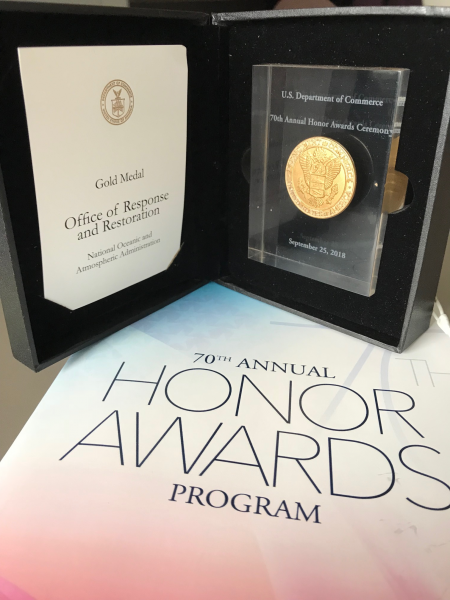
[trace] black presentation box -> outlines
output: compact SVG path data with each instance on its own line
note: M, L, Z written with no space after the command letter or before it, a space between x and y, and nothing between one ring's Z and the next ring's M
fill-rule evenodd
M351 8L275 11L208 15L197 13L0 3L0 163L3 175L0 210L0 242L1 294L14 356L37 371L164 306L211 280L387 349L400 353L428 328L450 224L450 159L445 145L449 120L450 10L439 8ZM140 45L183 44L187 49L189 75L186 191L181 251L167 271L73 312L44 298L38 220L29 140L17 53L17 47L56 46ZM376 293L368 298L248 259L249 182L248 173L251 126L252 65L265 63L403 68L411 69L396 168L408 176L409 182L406 208L389 215Z

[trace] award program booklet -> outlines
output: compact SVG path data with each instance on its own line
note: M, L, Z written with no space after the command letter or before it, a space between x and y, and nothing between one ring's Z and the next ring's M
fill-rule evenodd
M70 359L0 465L0 598L11 600L395 600L449 600L450 593L450 439L449 435L450 339L435 325L401 356L321 326L212 283L76 355Z
M56 47L19 48L20 66L30 144L40 231L45 298L71 309L77 309L166 270L180 249L184 201L187 111L187 64L185 46Z

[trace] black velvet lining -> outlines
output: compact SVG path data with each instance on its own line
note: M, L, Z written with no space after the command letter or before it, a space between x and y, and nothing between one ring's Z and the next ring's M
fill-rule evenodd
M450 20L440 17L359 15L355 16L312 17L229 23L230 144L229 149L229 282L263 297L390 345L397 346L400 339L418 251L450 69ZM389 216L376 291L372 297L367 298L247 259L249 186L242 172L242 158L250 146L252 65L267 63L306 64L407 68L411 70L396 168L409 177L413 194L412 203L401 211Z
M210 99L218 90L218 42L219 28L205 27L207 15L187 15L157 18L143 11L118 15L92 14L95 10L84 14L45 14L29 12L2 12L0 19L0 159L36 352L36 367L41 367L164 305L197 287L201 281L219 277L219 252L220 239L215 228L219 220L218 211L221 204L210 201L220 192L219 178L220 162L217 156L217 136L208 123L216 119L217 104ZM181 252L168 270L111 296L74 311L69 310L43 298L42 266L37 213L31 159L17 53L19 46L134 45L140 44L182 44L187 47L189 78L187 168L185 202Z

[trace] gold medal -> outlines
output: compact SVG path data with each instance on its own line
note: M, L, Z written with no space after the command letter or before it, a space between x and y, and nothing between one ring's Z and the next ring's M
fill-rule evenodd
M286 165L285 178L287 189L292 200L299 210L314 218L325 219L333 217L343 212L350 204L354 196L356 185L356 169L352 158L348 151L339 143L326 137L313 137L305 140L295 147L290 156Z

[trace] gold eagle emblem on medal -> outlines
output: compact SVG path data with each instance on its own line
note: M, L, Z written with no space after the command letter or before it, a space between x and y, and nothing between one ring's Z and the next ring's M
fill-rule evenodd
M325 219L333 217L343 212L349 205L353 199L356 187L356 169L352 158L348 151L339 143L329 138L316 136L305 140L296 146L290 155L286 165L285 176L286 186L290 197L299 210L314 218Z

